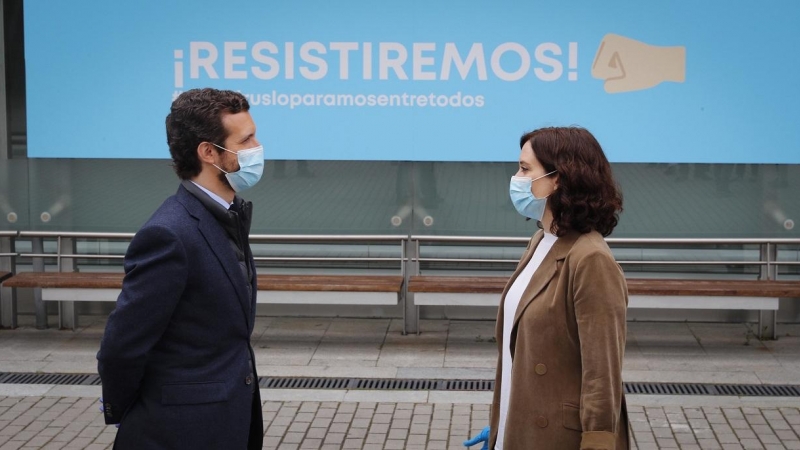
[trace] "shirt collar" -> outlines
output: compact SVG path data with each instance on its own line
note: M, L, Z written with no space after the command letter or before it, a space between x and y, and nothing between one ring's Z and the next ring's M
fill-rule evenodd
M226 211L233 205L232 201L231 203L226 202L224 199L202 186L195 182L191 180L190 181L207 194L211 198L221 205Z

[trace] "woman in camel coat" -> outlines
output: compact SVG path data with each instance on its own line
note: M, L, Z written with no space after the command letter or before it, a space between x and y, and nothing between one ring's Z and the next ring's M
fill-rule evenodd
M610 166L597 140L586 129L570 127L541 129L522 136L519 170L511 183L511 197L518 211L526 217L540 221L543 229L534 235L503 293L498 315L496 332L499 354L489 436L489 447L502 450L534 449L551 450L593 449L600 450L628 450L628 423L621 376L626 337L627 288L624 276L604 239L616 226L622 206L622 197L613 178Z

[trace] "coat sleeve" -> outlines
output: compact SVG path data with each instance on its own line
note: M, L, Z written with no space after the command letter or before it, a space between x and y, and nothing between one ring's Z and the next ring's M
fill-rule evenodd
M611 450L615 448L616 432L620 422L622 395L622 366L626 337L627 288L624 275L611 254L604 251L597 251L586 256L578 262L573 286L574 304L580 343L582 374L580 417L583 432L581 450Z
M163 334L183 292L188 274L187 259L183 246L173 231L163 226L146 226L137 233L131 243L125 257L125 274L122 291L116 303L116 307L108 319L98 354L98 370L102 383L105 423L110 424L119 423L126 411L136 399L145 368L148 354Z

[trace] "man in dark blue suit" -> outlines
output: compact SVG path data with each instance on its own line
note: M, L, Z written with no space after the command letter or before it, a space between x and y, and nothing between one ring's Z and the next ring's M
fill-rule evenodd
M235 193L253 186L262 176L264 160L247 100L239 93L209 89L197 89L184 92L174 101L166 121L167 139L176 173L182 181L176 194L166 200L133 238L124 260L125 278L114 312L109 317L98 355L98 369L102 380L104 417L107 424L119 424L115 449L261 449L263 440L262 411L253 351L250 342L256 311L256 271L248 239L252 207Z

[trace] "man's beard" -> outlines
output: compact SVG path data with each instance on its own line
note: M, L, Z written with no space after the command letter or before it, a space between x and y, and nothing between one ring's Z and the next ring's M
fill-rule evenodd
M223 168L219 172L218 177L223 184L229 188L233 190L231 185L226 176L226 172L233 172L229 168L225 163L226 162L225 155L220 151L223 158L220 162L219 167Z
M233 189L230 183L227 178L225 173L221 172L218 175L219 178L222 183L226 186L232 189Z

